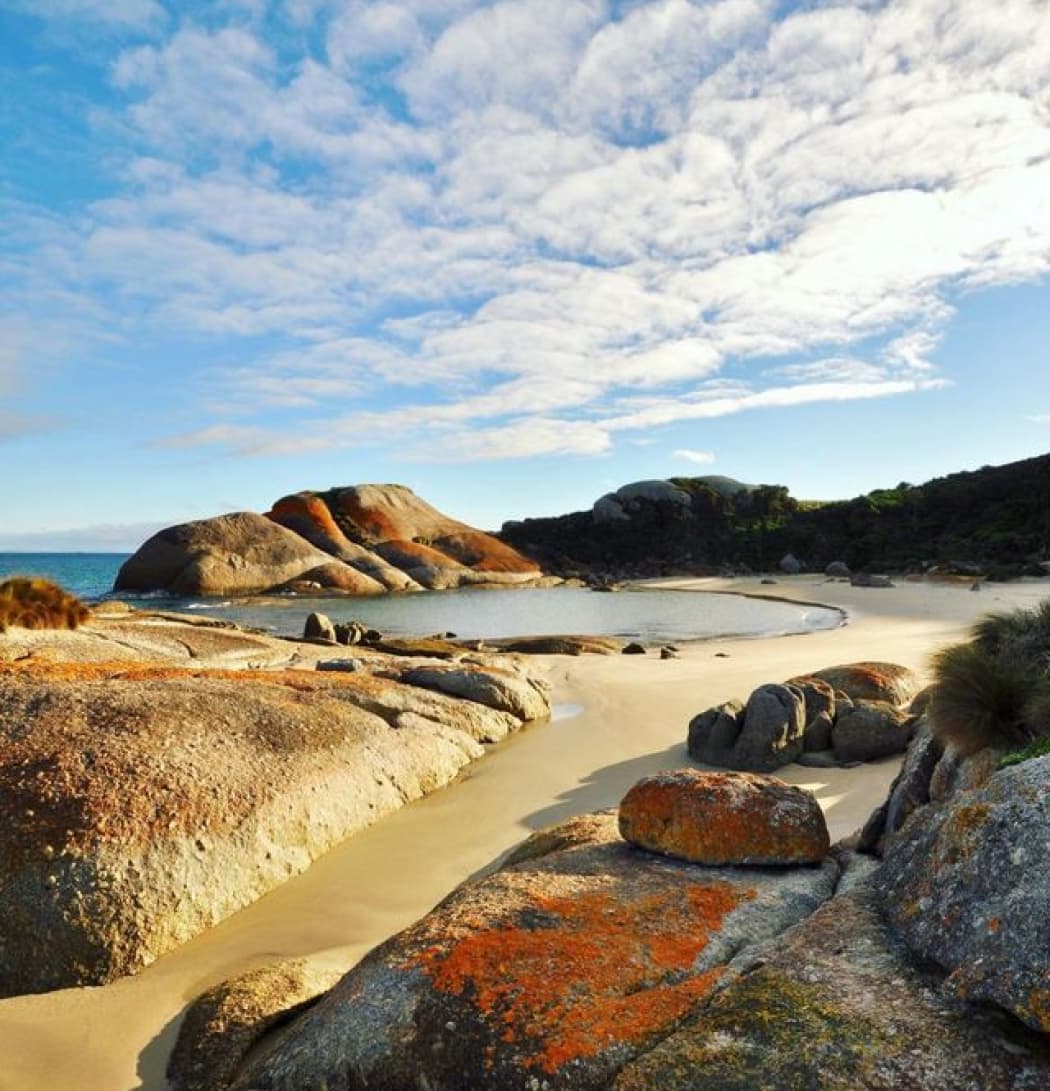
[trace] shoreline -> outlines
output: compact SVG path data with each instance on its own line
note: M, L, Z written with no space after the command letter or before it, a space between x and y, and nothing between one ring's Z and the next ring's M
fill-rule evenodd
M712 704L750 692L756 685L842 662L881 658L925 671L930 651L962 636L975 618L990 610L1033 605L1050 594L1044 582L997 585L978 594L957 586L906 583L892 589L857 588L803 576L778 579L778 596L795 603L819 594L822 605L848 611L849 625L786 636L683 641L677 661L648 656L528 657L554 684L555 706L583 706L580 714L535 725L501 743L449 787L404 808L337 846L304 873L136 975L102 988L70 990L0 1001L0 1045L8 1059L0 1079L2 1091L46 1091L72 1086L84 1091L162 1091L165 1062L186 1003L210 985L243 970L288 956L301 956L348 968L376 944L423 914L459 882L483 869L531 832L571 815L614 805L629 785L648 772L691 763L684 750L687 719ZM849 834L866 819L896 773L898 758L846 771L788 766L777 775L815 791L827 814L833 840ZM654 580L692 585L691 590L758 590L758 580Z

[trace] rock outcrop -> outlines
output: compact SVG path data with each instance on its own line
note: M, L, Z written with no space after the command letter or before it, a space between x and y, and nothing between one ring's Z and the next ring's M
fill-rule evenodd
M151 537L121 566L114 589L141 592L161 590L177 595L244 593L279 587L328 565L333 559L291 531L257 513L242 512L170 527ZM366 591L375 583L362 576L362 586Z
M309 666L310 647L219 629L131 619L94 632L28 633L16 658L0 662L0 996L97 983L130 974L302 870L335 843L409 801L447 783L489 743L550 710L546 690L516 671L466 662L446 674L369 652L353 674L284 669L244 669L232 646L256 660L279 654ZM180 641L182 667L148 652L164 640ZM201 655L214 635L212 662L235 661L241 669L207 666Z
M253 1047L274 1027L299 1014L336 984L340 974L331 968L317 968L305 959L291 959L254 970L216 986L198 997L187 1011L167 1067L169 1091L214 1091L228 1084Z
M174 526L154 535L120 568L115 589L142 592L161 590L180 596L249 593L280 589L336 591L356 595L489 584L516 585L543 576L537 565L498 539L442 514L406 488L396 485L362 485L316 493L300 493L280 499L266 516L245 512Z
M935 963L947 973L946 990L961 999L994 1003L1036 1030L1050 1032L1050 758L1032 759L994 773L981 788L956 792L944 805L923 808L892 838L877 883L881 907L897 932L919 958Z
M886 840L883 863L836 846L828 857L814 845L815 865L790 866L794 842L773 836L781 821L773 779L679 771L644 779L628 792L619 809L619 828L647 851L617 841L612 812L581 816L530 837L507 857L500 871L464 884L425 918L374 951L321 1001L261 1042L236 1072L235 1091L466 1089L568 1091L750 1091L755 1087L827 1091L1034 1091L1050 1086L1050 819L1047 812L1050 755L983 775L973 766L940 803L909 787L909 817ZM776 842L764 860L780 867L710 866L675 859L684 844L695 860L715 858L692 850L700 838L712 846L723 829L737 845ZM922 728L886 807L899 809L901 786L929 774L938 743ZM730 800L741 787L753 803L745 830ZM215 1049L205 1033L200 1049Z
M779 684L766 684L753 691L745 707L736 699L703 711L689 722L687 741L688 752L695 760L714 766L752 772L772 772L792 762L815 765L850 764L905 752L917 719L907 704L918 692L918 680L912 671L894 664L866 662L832 667Z
M827 1091L1034 1091L1050 1082L1050 1050L1033 1036L1013 1033L986 1012L954 1003L937 994L935 981L910 959L875 908L868 883L836 897L766 950L761 964L733 981L649 1053L627 1063L610 1086L616 1091L753 1091L757 1089L809 1089Z
M809 914L830 896L838 869L831 861L817 868L703 868L636 850L618 838L614 814L573 821L563 840L555 830L496 874L463 885L427 917L369 954L327 997L264 1045L240 1072L233 1086L268 1091L308 1088L455 1089L607 1089L624 1063L653 1046L735 972L732 962Z

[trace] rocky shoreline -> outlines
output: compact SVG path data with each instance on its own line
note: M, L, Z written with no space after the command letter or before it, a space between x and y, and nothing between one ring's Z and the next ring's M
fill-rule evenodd
M550 711L548 687L511 657L459 655L455 663L369 652L353 672L316 672L317 648L208 624L121 612L98 616L75 633L10 631L0 645L0 818L4 830L0 858L0 997L107 981L134 972L301 871L333 845L408 802L448 783L489 744Z
M1045 843L1050 829L1045 807L1050 757L1001 771L971 760L969 777L919 807L884 844L882 859L841 843L829 850L820 808L772 777L682 771L639 782L615 812L581 816L529 838L492 874L463 884L422 920L379 947L328 992L290 974L295 1011L282 1026L273 989L289 968L228 982L190 1011L168 1072L176 1091L226 1087L240 1091L339 1091L484 1088L592 1091L722 1091L760 1087L908 1091L1034 1091L1050 1081ZM226 1005L237 1012L237 1032L229 1036L213 1016ZM202 1055L215 1061L209 1081L200 1081Z

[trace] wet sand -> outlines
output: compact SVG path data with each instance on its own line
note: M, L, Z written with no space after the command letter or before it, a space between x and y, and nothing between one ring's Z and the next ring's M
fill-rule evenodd
M162 1091L165 1063L186 1003L217 980L278 958L305 955L349 968L372 946L420 916L457 884L534 830L579 812L615 805L629 785L646 773L689 763L684 747L686 723L697 711L734 696L744 697L758 684L837 663L863 659L887 659L923 670L933 649L960 637L971 621L984 612L1034 604L1050 594L1046 582L988 586L975 594L965 585L903 584L894 589L859 589L800 576L766 587L755 581L658 581L664 587L763 593L837 606L849 612L849 624L840 629L798 636L682 645L682 659L663 661L649 657L550 657L545 660L560 708L581 713L530 728L495 748L452 786L407 807L334 850L300 876L134 977L103 988L70 990L0 1002L0 1087L4 1091ZM780 775L814 790L826 811L833 839L854 831L881 799L899 763L893 759L852 770L813 770L791 766Z

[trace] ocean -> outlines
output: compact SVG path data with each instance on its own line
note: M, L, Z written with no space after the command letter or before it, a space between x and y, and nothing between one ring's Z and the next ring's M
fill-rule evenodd
M303 596L291 594L219 598L112 594L113 581L127 554L91 553L0 553L0 577L28 575L48 577L89 602L113 596L135 605L219 618L285 635L301 634L307 614L316 611L327 614L334 622L356 620L390 635L422 635L451 632L464 639L568 633L605 635L650 642L738 636L757 637L834 628L843 622L840 612L821 607L725 594L656 590L598 593L579 588L496 590L468 589L370 597Z

